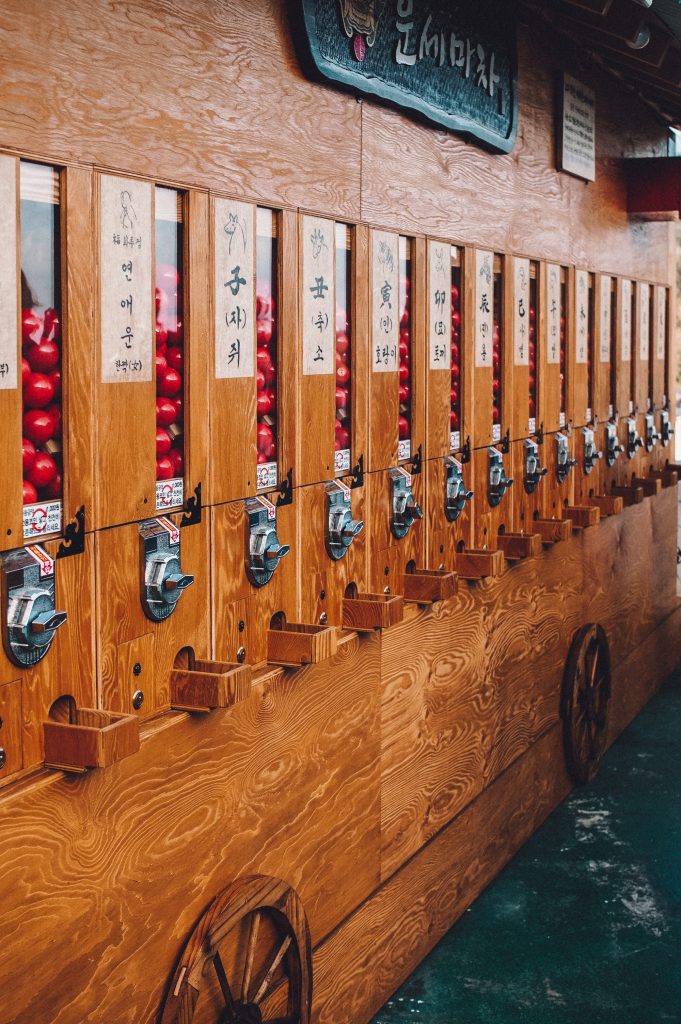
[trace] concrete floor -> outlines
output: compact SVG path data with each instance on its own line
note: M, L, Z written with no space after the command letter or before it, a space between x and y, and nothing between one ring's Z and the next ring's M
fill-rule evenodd
M371 1024L400 1024L417 1021L432 1024L681 1024L681 670L681 666L606 756L595 782L571 794L379 1013Z

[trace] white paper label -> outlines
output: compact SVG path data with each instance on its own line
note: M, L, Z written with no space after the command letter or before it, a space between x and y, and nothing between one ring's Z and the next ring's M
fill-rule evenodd
M271 462L257 465L257 489L268 489L277 486L277 462Z
M561 169L590 181L595 180L595 93L570 75L564 73L563 90L562 133L562 154Z
M302 225L302 292L303 374L308 375L335 374L335 272L334 265L335 243L335 226L333 221L305 216Z
M577 363L582 364L587 363L588 359L589 308L588 272L577 270L575 276L575 314L576 352L575 357Z
M217 197L214 201L214 230L215 276L214 286L215 330L215 375L217 379L253 377L255 369L255 340L256 334L255 311L255 209L253 205Z
M536 418L533 417L528 419L528 433L533 434L536 432Z
M638 283L638 300L639 354L640 361L648 362L649 356L650 326L650 311L649 307L650 297L650 289L648 283Z
M410 439L398 440L398 460L402 461L410 459L411 453L411 444Z
M430 240L428 244L429 267L429 365L431 370L449 370L451 362L451 322L452 318L451 301L450 245Z
M150 183L102 175L100 181L100 232L101 358L103 383L130 383L151 381L153 352L152 325L152 187Z
M566 416L565 412L560 412L559 417L559 425L564 428L566 421Z
M665 357L666 337L666 289L662 286L657 286L657 316L656 339L656 357L658 361L664 361Z
M349 472L350 468L350 449L343 449L334 452L334 466L336 474L340 473Z
M31 504L23 507L23 533L25 539L61 533L62 529L62 504L60 500Z
M529 365L529 259L521 258L515 258L514 263L514 361L515 365Z
M492 428L492 438L493 442L497 442L501 440L501 424L494 424Z
M611 278L607 275L602 275L600 279L600 326L599 349L599 357L601 363L609 363L611 356Z
M623 362L631 362L631 340L632 336L631 309L632 282L628 279L623 279L621 293L621 358Z
M460 446L460 431L451 431L450 434L450 450L458 450Z
M493 252L476 250L476 302L475 325L475 367L492 367L493 342Z
M547 292L546 301L547 323L547 364L560 364L561 306L561 293L560 266L550 263L547 268Z
M156 507L157 511L168 509L183 505L184 498L183 478L172 478L174 479L158 480L156 483Z
M372 366L374 372L396 372L398 368L398 338L400 314L399 305L398 269L398 236L389 232L374 231L372 235Z
M17 240L17 171L18 161L12 157L0 156L0 252L2 261L0 265L0 390L11 390L17 388L18 338Z

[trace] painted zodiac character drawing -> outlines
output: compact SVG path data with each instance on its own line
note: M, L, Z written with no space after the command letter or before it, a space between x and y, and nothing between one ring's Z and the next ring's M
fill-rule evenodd
M132 230L136 221L138 219L132 203L132 195L127 189L120 192L121 210L121 226L123 230Z
M366 52L366 47L374 47L379 22L386 0L340 0L340 7L344 30L349 39L353 40L354 50L357 60L363 60Z
M229 254L232 255L232 248L235 238L240 242L240 248L245 250L246 242L246 229L245 222L241 220L236 213L228 213L227 223L224 226L224 231L229 239Z

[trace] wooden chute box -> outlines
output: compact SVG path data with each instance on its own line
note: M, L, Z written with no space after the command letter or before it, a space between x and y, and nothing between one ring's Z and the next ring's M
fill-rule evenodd
M90 708L80 708L74 710L66 721L46 721L43 726L46 766L67 771L83 772L89 769L105 768L137 752L139 748L139 721L133 716L113 713Z
M455 569L459 550L472 547L473 506L470 426L472 409L472 353L474 260L473 250L431 237L427 243L427 339L425 464L423 470L426 480L426 515L428 544L428 566L437 570Z
M367 420L368 229L307 214L299 217L299 279L301 316L298 359L299 429L295 478L301 486L295 497L299 521L301 573L301 617L304 622L343 625L345 593L367 591L367 533L364 480Z
M214 656L218 660L252 664L267 662L268 633L272 619L298 620L297 560L300 550L296 503L301 492L294 489L296 410L298 375L298 215L290 210L279 211L214 195L211 200L212 310L213 355L210 370L210 472L213 506L210 512L212 581L211 604Z
M100 364L97 390L100 414L96 455L101 529L96 538L96 572L99 615L98 644L103 708L147 718L171 707L170 678L180 652L189 649L198 658L210 657L208 517L201 509L206 490L207 389L208 275L208 198L204 193L182 192L149 182L99 176L100 285L99 290ZM113 445L102 424L118 431L119 444Z

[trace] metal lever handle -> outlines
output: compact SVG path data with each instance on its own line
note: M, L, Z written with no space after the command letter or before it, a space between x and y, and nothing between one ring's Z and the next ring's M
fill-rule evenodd
M421 520L423 517L423 512L421 508L417 502L412 500L412 501L408 503L407 508L408 513L415 519Z
M54 632L67 621L67 612L44 612L38 614L29 624L30 633L40 635L47 633Z
M164 580L163 585L164 589L168 591L182 590L186 589L194 583L194 575L176 574L172 574Z
M290 552L290 545L280 545L277 547L272 547L265 550L265 559L268 561L272 561L279 560L285 556Z
M348 544L364 529L364 522L360 521L350 520L348 524L342 529L341 533L344 540L347 540Z

